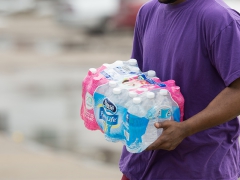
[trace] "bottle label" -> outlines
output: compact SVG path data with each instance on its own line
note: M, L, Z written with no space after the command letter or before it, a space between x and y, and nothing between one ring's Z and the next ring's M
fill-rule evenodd
M146 132L146 128L149 121L144 117L140 117L133 115L129 113L126 113L124 125L124 133L125 139L127 143L128 146L131 146L136 148L140 148L142 140L142 137L145 132Z
M117 125L118 123L118 115L110 115L106 113L105 108L101 107L100 106L99 113L99 119L101 119L105 121L107 123L105 124L112 125Z
M123 132L122 128L123 118L126 113L126 108L125 108L114 103L110 99L103 95L99 93L95 92L94 95L94 99L95 103L94 108L94 112L96 119L97 122L100 128L105 134L107 140L110 141L115 142L123 139Z
M111 115L116 114L117 110L117 106L107 98L103 99L103 104L104 108L109 115Z
M161 107L161 110L160 108L158 118L166 120L170 120L172 116L172 112L171 108L167 107Z

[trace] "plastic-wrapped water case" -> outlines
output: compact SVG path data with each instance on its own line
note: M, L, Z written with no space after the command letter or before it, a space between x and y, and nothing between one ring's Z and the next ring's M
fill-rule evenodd
M128 61L117 61L112 64L104 65L95 70L91 69L83 82L83 88L82 97L81 116L84 121L87 128L91 130L101 130L104 134L107 141L114 142L121 141L126 147L129 152L134 153L138 153L143 151L161 135L163 129L157 129L154 125L154 123L168 120L173 120L179 122L183 121L184 100L179 87L175 85L175 81L171 80L162 83L153 71L145 72L141 72L137 66L136 60L132 59Z

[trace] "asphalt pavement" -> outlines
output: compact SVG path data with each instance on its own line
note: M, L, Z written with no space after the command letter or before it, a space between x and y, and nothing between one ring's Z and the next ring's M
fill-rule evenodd
M38 144L27 142L21 143L15 139L1 134L0 137L0 179L3 180L117 180L121 179L121 173L116 165L108 165L103 163L90 160L83 157L76 157L69 153L65 152L57 152L45 147Z

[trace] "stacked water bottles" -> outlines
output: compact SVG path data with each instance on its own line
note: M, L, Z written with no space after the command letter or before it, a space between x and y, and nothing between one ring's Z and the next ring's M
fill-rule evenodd
M117 61L112 64L104 64L97 69L91 68L83 82L81 117L84 121L86 128L93 130L101 130L105 135L106 140L113 142L122 141L130 153L138 153L144 150L161 135L163 129L157 129L154 125L154 123L168 120L173 120L179 122L183 120L184 99L180 91L180 87L176 86L174 80L162 82L156 76L155 71L151 70L147 72L141 72L135 59L131 59L127 61Z

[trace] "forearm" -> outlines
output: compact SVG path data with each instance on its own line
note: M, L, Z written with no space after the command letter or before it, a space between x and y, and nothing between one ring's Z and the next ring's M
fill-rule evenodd
M228 121L236 117L240 114L240 79L234 81L230 86L226 88L217 96L213 100L204 110L192 117L187 120L183 123L186 128L186 136L189 136L193 134L210 128L219 125Z

